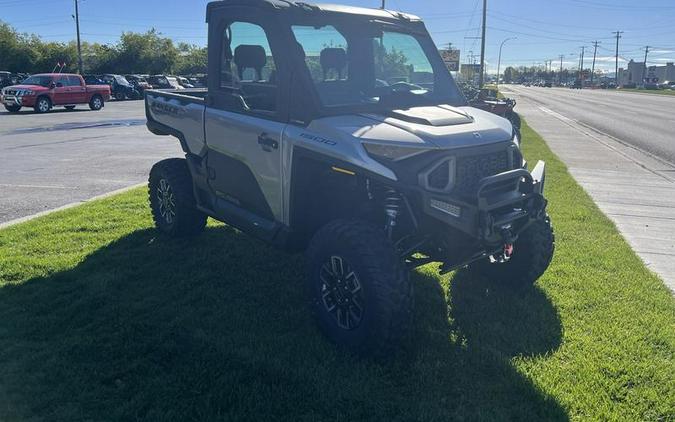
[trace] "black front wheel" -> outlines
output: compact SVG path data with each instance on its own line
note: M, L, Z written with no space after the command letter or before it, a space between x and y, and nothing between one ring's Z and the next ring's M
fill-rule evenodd
M337 220L326 225L315 234L308 249L308 280L312 306L320 328L330 340L356 353L366 355L384 355L396 348L409 330L413 311L413 294L408 272L392 244L381 230L367 223L359 221Z
M496 281L504 281L523 286L532 285L538 278L542 276L549 266L553 257L555 248L555 237L550 218L547 214L546 217L531 224L519 237L514 245L513 254L507 262L499 262L491 258L469 265L470 272Z
M6 105L4 106L7 111L11 113L16 113L20 111L22 107L18 105Z
M174 237L179 237L199 234L205 227L207 220L207 216L197 209L193 193L191 176L185 160L176 158L164 160L154 165L150 172L149 185L149 199L153 217L156 227L162 232Z

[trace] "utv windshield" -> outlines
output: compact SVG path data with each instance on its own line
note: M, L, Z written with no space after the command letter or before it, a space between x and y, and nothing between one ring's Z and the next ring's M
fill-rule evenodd
M292 29L296 39L304 51L305 62L322 103L326 108L394 109L443 104L458 106L465 105L465 101L439 56L430 38L425 34L412 34L397 26L370 22L366 25L327 25L317 26L293 25Z
M53 77L49 76L44 76L36 75L30 77L26 79L21 83L24 85L33 85L45 87L49 87L53 79Z

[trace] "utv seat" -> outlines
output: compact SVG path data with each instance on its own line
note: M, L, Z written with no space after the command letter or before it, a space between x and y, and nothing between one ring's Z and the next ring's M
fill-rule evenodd
M346 49L332 47L323 49L320 54L320 64L322 68L323 77L323 81L317 84L317 89L321 98L330 98L333 105L346 104L352 104L359 101L361 95L353 82L348 80L348 58Z
M276 110L277 90L276 83L272 82L272 73L269 81L263 80L263 70L267 64L267 56L264 47L259 45L240 45L235 49L234 56L234 63L237 68L241 89L241 94L248 106L252 109L270 111ZM253 70L254 74L253 79L245 79L246 74L249 69Z

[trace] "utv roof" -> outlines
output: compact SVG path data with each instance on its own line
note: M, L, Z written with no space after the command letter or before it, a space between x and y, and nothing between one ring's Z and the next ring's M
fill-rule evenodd
M267 7L283 11L301 11L310 14L334 13L335 14L346 14L358 16L365 16L382 19L412 21L422 21L419 17L409 14L395 11L331 4L316 4L297 1L285 0L221 0L210 2L207 7L207 21L211 11L218 8L236 5L265 8Z

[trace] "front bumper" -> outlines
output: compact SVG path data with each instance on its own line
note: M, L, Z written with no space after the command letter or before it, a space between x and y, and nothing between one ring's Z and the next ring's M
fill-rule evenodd
M34 105L35 100L35 96L23 96L5 95L0 97L0 102L7 106L11 106L30 107Z
M522 169L512 170L482 179L473 200L469 201L456 199L452 195L436 194L426 191L422 192L423 209L426 214L480 241L487 248L514 242L518 235L532 222L543 217L547 203L543 195L545 179L545 162L539 161L532 172Z

